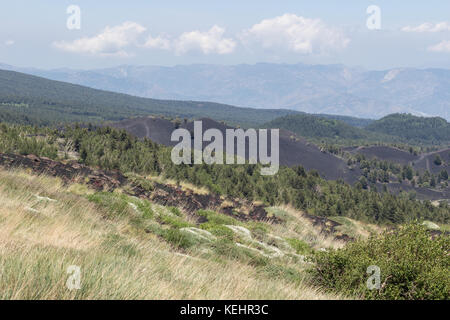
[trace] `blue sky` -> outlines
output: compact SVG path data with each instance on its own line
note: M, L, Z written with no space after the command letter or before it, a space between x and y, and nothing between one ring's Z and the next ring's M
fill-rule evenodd
M266 1L262 0L192 1L148 1L139 0L127 1L81 0L61 1L51 0L31 1L17 0L0 4L0 62L17 66L44 68L100 68L125 64L138 65L168 65L200 63L233 64L265 62L327 64L337 63L371 69L384 69L396 67L437 67L450 68L450 1L441 0L415 1L368 1L362 0L330 1ZM377 5L381 11L381 30L369 30L365 24L370 15L365 12L369 5ZM78 5L81 11L80 29L68 30L66 22L70 15L66 11L69 5Z

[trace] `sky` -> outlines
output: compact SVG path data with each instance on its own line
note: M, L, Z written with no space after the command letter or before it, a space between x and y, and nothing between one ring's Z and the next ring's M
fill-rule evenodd
M278 63L338 64L374 70L381 70L400 67L431 68L450 68L450 0L388 0L384 1L348 0L344 1L330 0L305 1L299 0L242 0L238 1L192 0L161 1L143 0L124 1L106 0L41 0L31 1L2 1L0 5L0 62L20 67L90 69L110 67L121 65L159 65L170 66L182 64L252 64L261 62Z

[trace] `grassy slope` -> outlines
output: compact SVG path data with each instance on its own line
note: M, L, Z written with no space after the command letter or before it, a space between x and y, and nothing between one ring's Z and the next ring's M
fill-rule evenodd
M252 236L264 243L276 244L279 236L287 239L293 246L285 246L286 242L282 241L277 245L286 253L283 257L267 259L257 252L255 242L249 242L243 236L233 235L233 241L206 241L182 238L186 241L196 242L194 246L183 249L174 238L156 236L165 230L174 230L179 233L180 227L194 224L193 220L182 213L178 216L171 213L176 211L133 198L118 194L95 194L82 185L62 186L58 179L31 175L23 171L0 171L0 261L2 280L0 284L0 299L235 299L332 299L341 297L324 292L310 283L305 270L308 265L301 262L296 254L302 254L321 247L338 246L342 244L322 236L300 213L287 209L273 208L273 214L283 215L290 224L276 226L260 223L239 223L230 217L210 216L217 230L222 223L238 224L252 230ZM71 265L81 266L81 290L68 290L65 285L68 278L67 269ZM246 249L236 246L234 242L245 244L253 249ZM56 201L43 199L38 196L47 197ZM137 209L127 203L135 203Z

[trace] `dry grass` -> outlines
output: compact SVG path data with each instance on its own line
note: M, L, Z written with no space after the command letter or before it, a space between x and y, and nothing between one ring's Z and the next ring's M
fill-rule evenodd
M304 216L303 212L300 211L289 206L281 206L272 209L278 210L287 216L283 217L287 222L285 225L273 225L274 234L283 237L289 237L301 239L316 249L325 248L340 248L344 246L344 242L336 240L333 235L324 235L318 228L314 227L311 221Z
M199 187L185 181L180 181L178 184L175 180L167 178L160 176L147 176L146 178L152 181L175 186L179 185L182 189L184 191L192 192L196 194L203 195L211 194L210 193L208 189L204 187Z
M345 234L350 236L356 239L366 239L375 234L380 234L386 229L382 227L374 224L365 223L347 217L338 217L331 217L330 219L337 222L342 225L336 228L338 233Z
M135 228L127 217L105 218L95 205L80 194L87 191L79 187L66 188L56 179L43 176L32 176L22 171L0 171L0 299L334 299L342 297L326 293L302 280L295 282L261 273L257 267L235 260L213 259L207 254L201 254L195 251L178 252L156 236ZM66 282L70 275L66 269L73 264L81 268L81 290L71 290L67 289ZM303 220L288 226L284 232L296 234L293 230L303 225ZM52 198L57 201L38 200L37 196ZM314 233L313 228L302 226L307 229L304 234ZM327 239L320 239L318 243L325 245ZM301 219L296 213L289 210L290 214ZM273 227L281 235L283 230Z

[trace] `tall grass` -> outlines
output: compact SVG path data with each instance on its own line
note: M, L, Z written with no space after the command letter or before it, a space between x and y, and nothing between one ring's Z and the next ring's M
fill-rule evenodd
M108 215L97 203L91 201L82 192L91 193L86 189L76 188L77 192L73 193L57 179L44 176L34 176L22 171L0 171L0 299L335 299L341 297L335 294L325 293L320 289L312 286L301 276L292 281L284 273L297 267L297 262L283 262L263 267L252 265L239 260L216 255L214 252L189 250L181 251L136 223L136 213L132 207L123 209L123 214L115 216ZM73 265L81 267L81 289L69 290L66 284L71 274L67 273L68 267ZM45 197L57 201L45 200L37 197ZM281 233L277 226L274 231Z

